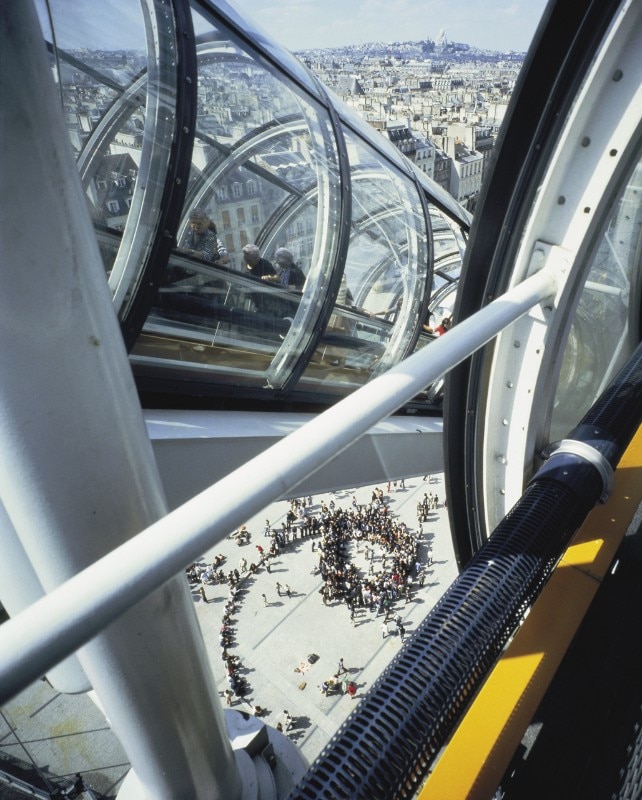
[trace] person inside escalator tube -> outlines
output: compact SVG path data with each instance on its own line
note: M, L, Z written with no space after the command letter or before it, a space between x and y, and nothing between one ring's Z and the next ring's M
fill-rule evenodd
M304 285L306 279L305 275L299 266L295 263L293 254L289 249L282 247L276 250L274 257L274 261L276 268L276 275L264 275L261 280L274 282L285 288L301 291Z
M434 329L434 332L440 336L446 333L452 326L452 317L443 317L441 324Z
M210 218L206 210L197 207L190 211L188 228L179 248L192 257L220 266L228 264L230 260L229 254L222 241L218 238L215 224Z
M243 258L247 274L256 279L262 279L266 276L271 276L276 275L276 270L270 261L262 256L260 251L257 245L252 243L247 243L242 250Z

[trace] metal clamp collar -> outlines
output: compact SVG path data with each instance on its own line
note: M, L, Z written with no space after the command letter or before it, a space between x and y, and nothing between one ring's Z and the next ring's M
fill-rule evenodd
M594 467L602 479L603 491L598 502L605 503L613 489L614 483L614 471L612 466L603 454L593 446L579 440L573 439L563 439L558 442L551 445L547 449L547 455L550 457L555 456L572 455L584 459Z

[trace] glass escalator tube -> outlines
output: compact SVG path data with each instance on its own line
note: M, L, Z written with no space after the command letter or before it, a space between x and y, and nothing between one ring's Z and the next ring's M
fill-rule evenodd
M465 564L520 496L527 481L539 465L542 451L580 418L639 341L640 281L640 127L642 67L636 55L642 43L642 10L634 3L585 3L573 9L573 20L564 21L560 2L550 4L528 58L503 133L494 170L484 186L465 261L455 314L460 320L528 275L535 260L561 276L561 289L552 306L535 309L448 377L445 415L447 476L453 534L459 562Z

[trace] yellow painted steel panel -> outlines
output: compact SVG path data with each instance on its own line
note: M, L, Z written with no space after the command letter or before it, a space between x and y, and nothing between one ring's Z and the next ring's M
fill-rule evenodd
M573 538L563 557L564 561L577 567L589 571L594 575L601 577L605 574L640 502L642 488L640 484L642 472L640 465L642 461L642 436L639 432L624 455L617 470L613 494L606 504L596 506Z
M616 472L614 490L607 503L595 508L572 540L566 552L508 648L487 679L420 792L418 800L485 800L492 796L591 603L642 498L642 427L624 455Z
M461 798L490 798L495 790L565 653L572 638L599 586L595 579L570 567L562 566L557 569L508 649L491 673L437 764L420 796L420 800L457 800Z

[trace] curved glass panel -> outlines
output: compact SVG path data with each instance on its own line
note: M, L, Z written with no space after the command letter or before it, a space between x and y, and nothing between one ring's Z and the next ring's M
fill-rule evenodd
M439 206L442 212L457 221L458 226L468 229L472 222L472 216L470 212L458 203L453 196L448 193L444 188L428 178L423 171L416 169L416 176L419 183L430 197L432 198L432 202Z
M345 134L351 173L352 211L349 245L343 277L333 313L315 353L299 385L316 385L332 391L362 385L375 374L395 363L406 353L416 332L418 314L426 294L430 259L429 239L422 205L412 181L382 162L381 156L347 130ZM335 390L323 384L338 384Z
M506 133L495 172L491 172L483 203L477 209L477 225L458 298L458 315L463 318L510 286L518 285L537 269L550 270L558 286L553 298L537 304L456 372L450 381L448 442L452 514L463 558L469 558L516 502L554 441L567 437L640 340L640 204L639 200L642 63L639 58L642 35L642 8L636 3L602 9L598 4L582 22L583 32L551 26L550 35L562 33L570 53L553 64L552 95L540 98L541 81L528 75L515 107L529 122ZM542 47L532 61L541 70L551 64L549 49ZM515 151L525 135L524 163L515 164ZM591 57L584 49L591 40ZM539 152L548 154L541 162Z
M415 167L387 137L383 137L361 116L353 109L342 104L337 110L339 116L345 127L351 129L353 133L372 146L379 152L383 164L385 158L407 175L412 173L413 179L417 181L428 197L460 225L468 228L473 220L471 214L465 209L442 187L426 176L423 171Z
M198 35L198 111L190 181L183 222L179 229L177 255L171 260L165 283L133 354L134 364L149 363L150 358L174 359L176 337L181 337L179 365L202 372L203 380L274 389L285 382L312 335L327 292L336 255L341 199L336 142L327 113L287 80L243 50L228 34L196 15L195 25ZM195 231L194 215L202 217L203 230ZM168 342L161 342L165 330Z
M435 328L441 323L444 317L452 317L454 310L458 282L465 250L465 243L462 232L453 222L440 211L431 205L429 209L430 221L433 241L434 263L433 280L427 317L423 322L423 329ZM421 340L417 346L423 346Z
M365 143L369 144L379 151L379 158L383 164L386 159L403 172L407 172L409 168L409 163L405 157L390 141L386 136L380 140L381 134L377 131L361 116L348 106L342 106L338 112L344 128L352 139L356 137Z
M452 218L437 186L426 181L394 146L327 92L303 64L245 21L227 3L194 3L191 13L195 38L177 34L176 25L184 26L187 6L174 7L166 0L107 0L87 15L71 14L66 0L35 0L58 83L69 132L116 308L131 339L138 330L170 248L167 229L176 230L176 245L130 359L138 380L162 391L162 381L198 384L197 394L270 396L278 392L316 401L345 394L409 354L421 336L420 315L427 306L431 280L433 294L458 272L467 213L453 202ZM179 93L178 84L196 90L195 124L192 128L189 91ZM245 248L255 244L261 260L255 268ZM340 263L339 238L347 249L346 265ZM333 130L340 119L343 131Z
M613 208L604 233L594 249L589 268L565 349L559 380L556 388L551 418L550 440L554 441L563 438L603 391L639 341L640 302L629 302L636 295L630 290L639 273L642 241L641 236L642 212L639 190L642 179L642 162L638 161Z
M443 213L431 206L429 210L435 256L431 295L427 313L422 323L420 335L414 350L419 350L437 338L439 334L434 332L446 317L452 319L457 293L458 283L464 251L464 244L461 232ZM416 401L421 404L434 408L442 407L445 382L445 376L442 376L417 396Z
M39 4L40 16L51 37L51 47L70 139L99 239L100 248L116 306L124 314L123 304L136 287L156 233L170 151L175 132L176 68L176 46L173 14L166 3L149 0L124 5L116 0L107 0L86 14L70 13L68 5L60 0L53 0L46 5Z
M466 245L461 229L435 207L431 205L429 210L434 252L434 273L443 273L455 277L459 276Z

